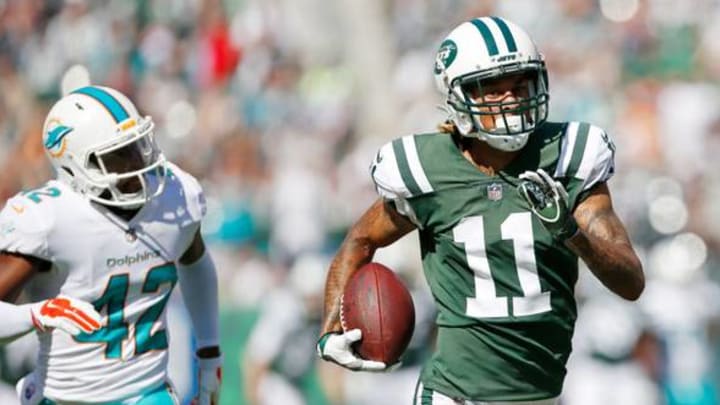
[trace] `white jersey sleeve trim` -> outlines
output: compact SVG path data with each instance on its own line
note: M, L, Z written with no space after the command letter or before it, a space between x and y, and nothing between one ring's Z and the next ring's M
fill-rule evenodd
M172 163L168 163L168 167L172 175L176 176L183 188L188 209L194 221L200 222L206 214L207 209L205 196L202 187L196 178L181 169L176 165Z
M582 190L584 191L599 183L606 181L614 174L614 144L605 131L600 128L595 126L591 126L589 132L582 160L575 177L583 180L583 185Z
M410 197L410 193L403 181L398 166L392 143L387 143L381 147L371 167L371 173L373 180L377 187L377 191L382 197L393 200L400 198L406 198Z
M396 152L397 149L402 153L407 153L404 151L410 150L409 157L404 156L399 157L405 160L411 174L414 170L418 175L424 187L431 187L420 164L414 140L410 136L384 144L378 152L371 166L371 175L379 195L384 198L393 201L397 211L417 225L420 226L416 215L407 199L414 196L403 179ZM394 145L403 145L399 149Z

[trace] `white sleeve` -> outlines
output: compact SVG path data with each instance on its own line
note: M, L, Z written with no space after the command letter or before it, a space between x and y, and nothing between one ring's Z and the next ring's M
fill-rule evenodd
M396 210L420 227L419 221L408 200L410 198L432 190L419 163L411 167L420 169L412 170L408 162L419 162L415 148L414 137L408 136L383 145L379 150L370 167L371 175L377 191L380 196L394 202ZM417 185L422 183L422 187Z
M586 191L595 185L606 181L610 179L614 173L614 163L615 147L613 141L603 129L595 126L590 126L583 156L577 171L574 177L583 180L582 191Z
M0 343L5 343L15 339L33 330L34 326L32 322L32 318L30 309L32 304L16 305L4 302L0 302L0 317L2 320L2 328L0 328Z
M19 195L10 199L0 213L0 251L15 253L51 260L47 238L49 230L52 225L51 219L43 216L33 202Z
M191 320L198 348L210 347L219 345L219 317L218 284L215 266L206 247L204 254L194 263L187 265L178 262L177 267L181 292Z
M387 143L380 148L373 161L370 168L372 178L379 195L390 200L406 199L410 197L411 193L403 181L397 164L395 154L391 143Z
M205 196L202 187L196 178L181 169L177 166L169 162L170 173L178 178L181 182L186 201L187 208L193 220L199 223L204 217L206 215L207 207Z

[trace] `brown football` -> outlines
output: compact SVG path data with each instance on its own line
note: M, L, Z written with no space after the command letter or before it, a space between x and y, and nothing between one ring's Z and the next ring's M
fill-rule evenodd
M379 263L372 262L363 266L355 272L346 285L342 299L341 312L342 327L346 331L358 328L362 331L362 339L356 343L354 349L364 359L384 362L388 365L395 363L406 349L412 336L415 322L415 312L411 295L403 283L393 271Z

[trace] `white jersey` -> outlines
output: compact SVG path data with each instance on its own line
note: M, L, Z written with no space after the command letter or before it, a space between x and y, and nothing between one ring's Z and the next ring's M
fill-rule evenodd
M166 332L165 305L177 280L175 263L190 245L205 211L205 203L201 188L194 178L170 163L164 192L144 206L131 221L122 220L103 207L93 204L63 183L52 180L39 189L19 194L9 200L0 214L0 250L43 258L53 263L52 271L61 282L59 293L92 303L103 316L104 327L94 333L73 337L60 330L41 334L36 377L46 398L64 401L115 401L134 396L163 383L166 378L168 337Z

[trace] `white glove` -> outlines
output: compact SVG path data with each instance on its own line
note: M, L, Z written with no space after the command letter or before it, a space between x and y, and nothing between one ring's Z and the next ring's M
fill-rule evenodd
M568 207L568 193L560 182L555 180L541 168L535 172L527 171L520 175L521 182L518 187L519 193L527 202L532 212L541 222L551 235L559 241L563 241L575 235L578 231L578 227Z
M318 355L324 360L333 362L343 367L356 371L386 371L387 367L384 362L365 360L357 356L351 347L352 344L358 341L362 338L362 333L360 329L353 329L344 333L334 332L327 333L320 338L317 345Z
M198 384L199 385L198 392L194 399L192 400L191 405L219 405L221 383L222 379L222 368L223 356L209 358L197 358L199 371Z
M92 333L102 327L102 317L94 308L90 303L66 296L60 296L46 300L33 305L30 310L33 324L38 331L45 332L49 329L54 328L60 329L73 336L83 333Z

